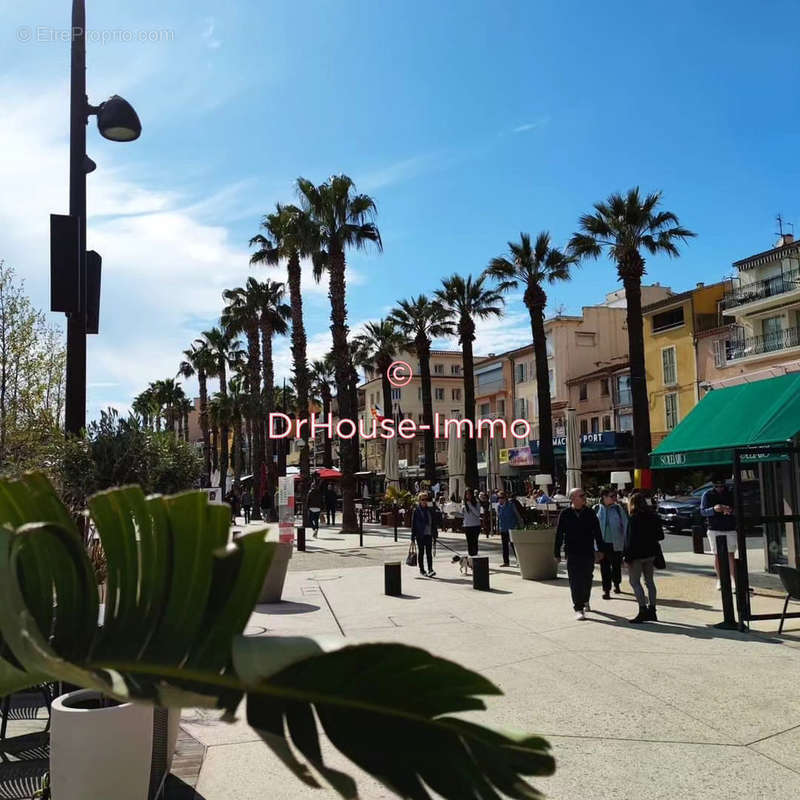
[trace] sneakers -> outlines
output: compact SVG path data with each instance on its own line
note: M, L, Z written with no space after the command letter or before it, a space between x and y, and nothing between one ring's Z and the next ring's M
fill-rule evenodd
M589 603L586 603L584 606L584 612L591 612L591 609Z
M430 570L427 574L428 577L434 577L436 576L436 572L434 570Z
M586 620L585 612L582 610L575 612L575 619L578 620Z

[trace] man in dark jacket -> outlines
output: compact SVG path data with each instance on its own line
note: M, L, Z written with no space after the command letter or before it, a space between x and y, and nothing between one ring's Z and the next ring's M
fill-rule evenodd
M338 501L338 497L335 489L332 483L329 483L325 491L325 495L324 496L327 515L327 524L330 526L335 525L336 521L336 514Z
M595 563L603 558L603 537L597 516L586 504L585 491L577 487L570 494L570 507L562 511L559 517L556 536L554 556L560 562L562 545L566 553L568 576L576 619L581 620L586 619L585 612L590 610L589 601Z
M307 494L306 501L309 514L309 519L313 532L313 537L317 538L319 529L319 520L322 507L322 492L321 488L315 479L310 489Z
M412 516L411 535L418 545L418 563L420 574L424 576L434 577L436 573L433 569L432 556L433 540L438 535L437 516L434 509L429 506L429 497L425 492L419 495L419 503ZM423 557L427 553L428 570L426 574L423 564Z
M717 553L717 536L726 535L730 565L730 575L735 578L735 553L737 548L736 519L734 511L734 499L733 494L727 486L725 475L715 474L713 478L713 487L704 492L701 501L701 515L706 519L708 537L712 552L715 557L715 569L719 579L719 557ZM716 589L720 589L721 585L718 579Z

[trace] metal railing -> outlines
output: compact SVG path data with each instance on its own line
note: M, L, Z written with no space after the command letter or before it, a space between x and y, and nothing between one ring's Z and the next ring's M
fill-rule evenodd
M723 305L726 309L800 289L800 269L796 269L768 279L744 284L726 293L723 299Z
M731 361L752 356L800 346L800 328L794 327L780 330L776 332L763 335L732 339L726 343L726 359Z

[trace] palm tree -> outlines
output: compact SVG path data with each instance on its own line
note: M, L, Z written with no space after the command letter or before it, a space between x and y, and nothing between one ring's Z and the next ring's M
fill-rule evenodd
M354 343L360 354L358 361L363 364L368 374L378 373L381 377L383 400L383 414L389 416L392 410L391 385L388 374L389 369L403 346L405 340L391 319L387 318L373 322L369 322L364 326L363 333L355 338Z
M155 416L157 415L159 408L155 399L152 388L148 388L136 396L132 404L132 410L141 417L142 423L145 428L149 429L153 427L155 422Z
M334 367L332 355L328 354L321 360L315 360L311 366L311 376L313 391L322 400L323 420L327 424L331 412L332 394L331 385L334 380ZM332 467L332 438L325 429L323 433L324 439L324 466Z
M181 401L180 410L182 415L184 439L188 442L189 440L189 416L195 407L193 403L187 396Z
M379 230L372 220L376 212L376 206L372 198L364 194L356 194L354 182L347 175L333 175L327 181L317 186L307 179L299 178L297 184L302 206L315 228L317 251L314 255L315 275L318 279L325 268L329 275L329 296L331 304L331 328L335 361L335 377L339 392L339 418L350 419L357 426L357 395L349 389L353 382L353 368L348 340L346 296L346 249L365 249L370 243L383 250ZM355 507L355 469L358 451L357 440L343 439L340 443L342 470L342 530L355 530L357 526Z
M229 380L226 402L227 406L226 411L233 427L233 456L234 484L238 489L240 485L243 466L243 427L242 420L249 408L249 399L245 390L249 376L238 373Z
M540 466L544 474L553 474L554 460L551 397L546 336L544 326L544 318L547 301L545 285L569 279L571 267L575 260L573 256L565 254L551 246L549 233L541 232L532 245L530 234L520 233L520 243L508 242L508 257L502 256L492 259L486 270L486 274L499 280L499 291L504 292L521 286L524 290L523 299L529 313L535 357L539 430L539 450Z
M595 213L583 215L579 220L580 232L573 234L568 247L576 258L599 258L604 248L616 263L619 277L623 284L626 296L634 437L634 467L641 469L648 469L651 444L648 395L646 381L641 293L641 280L645 272L645 260L641 254L643 250L652 255L665 254L671 258L679 255L677 242L685 242L696 234L680 225L678 218L673 212L658 210L662 195L661 191L642 196L636 186L625 195L617 193L610 195L606 201L594 205Z
M286 261L290 300L292 326L291 347L298 404L296 409L299 420L307 420L309 411L309 375L307 357L307 341L304 323L301 289L301 258L309 257L316 251L315 244L314 228L306 214L294 206L277 204L275 212L264 217L261 225L268 235L257 234L250 241L250 246L260 248L251 256L250 263L274 266ZM309 483L310 472L306 425L302 430L302 445L300 455L301 486L299 490L302 497ZM307 515L304 504L304 520Z
M207 380L209 375L213 375L216 370L216 364L213 356L204 340L196 339L188 349L183 351L185 359L179 364L178 375L188 378L196 375L198 380L200 403L199 423L203 435L204 457L205 485L210 487L212 464L210 432L208 413L208 393Z
M242 353L239 344L229 331L215 327L202 333L202 340L209 350L214 360L214 377L218 378L219 384L219 394L224 402L227 394L227 381L228 369L233 367L241 360ZM219 458L220 486L223 494L225 493L228 467L229 463L229 421L225 414L218 416L219 428Z
M425 294L418 297L400 301L389 317L405 338L406 347L412 348L420 362L422 388L424 436L425 474L427 480L433 484L436 480L436 471L430 365L430 349L433 340L452 335L454 331L449 321L449 315L445 308L437 301L431 301Z
M486 278L482 275L473 281L471 274L466 279L459 275L455 274L442 281L442 288L435 292L435 296L447 312L449 320L457 331L462 349L464 388L465 418L475 425L475 390L474 363L472 343L475 339L475 321L501 316L504 302L499 292L484 285ZM478 488L478 471L477 443L473 435L468 435L464 443L465 461L465 485Z

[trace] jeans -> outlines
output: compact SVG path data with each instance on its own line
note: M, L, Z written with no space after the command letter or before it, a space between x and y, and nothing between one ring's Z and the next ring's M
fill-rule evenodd
M328 507L326 512L327 514L327 525L335 525L336 513L336 507Z
M648 591L649 601L650 606L655 606L657 597L656 586L654 580L654 557L642 559L635 559L629 563L629 579L630 583L640 607L646 607L645 594L641 582L642 574L644 578Z
M480 526L470 526L463 528L466 536L468 555L473 556L478 555L478 546L479 534L481 529Z
M603 549L604 557L600 563L600 567L603 592L607 593L611 592L612 582L615 587L619 587L622 577L621 565L622 563L622 552L614 551L612 543L605 543Z
M574 610L579 611L583 610L585 606L589 604L594 568L594 556L590 559L583 558L573 559L567 558L567 570Z
M246 525L250 522L251 506L249 505L243 505L243 512Z
M320 510L313 510L309 509L309 521L312 528L315 532L318 532L319 526Z
M510 535L509 531L500 531L502 547L503 559L503 564L509 564L509 546L516 559L516 552L513 543L510 542Z
M418 565L421 574L426 574L423 565L423 555L427 554L428 573L433 571L432 555L433 537L431 536L415 536L418 549Z

